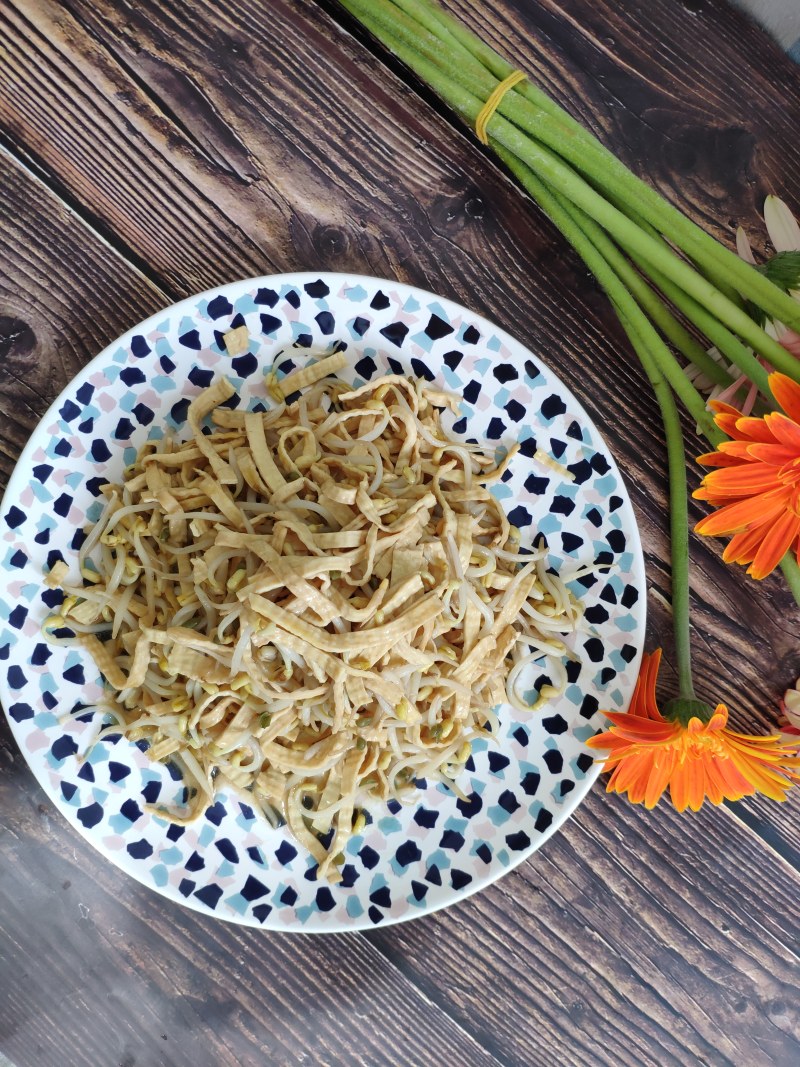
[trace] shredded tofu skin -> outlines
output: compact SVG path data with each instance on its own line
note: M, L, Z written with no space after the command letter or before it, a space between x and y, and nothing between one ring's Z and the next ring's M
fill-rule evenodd
M234 390L221 378L189 405L190 438L146 442L120 484L104 486L105 508L80 550L81 581L71 584L61 569L52 578L67 594L61 612L44 623L49 641L82 643L106 678L112 723L100 732L148 740L150 757L178 764L191 797L183 810L154 809L165 818L184 823L200 815L222 786L243 790L273 826L283 824L318 863L318 877L337 882L348 838L362 830L376 802L413 802L417 780L440 780L462 797L457 781L476 739L497 731L496 706L505 702L522 713L531 713L566 687L564 659L573 656L563 640L581 625L582 606L547 565L545 548L524 549L489 487L499 480L515 449L498 465L493 450L448 439L440 415L457 409L457 398L403 376L386 376L356 390L322 375L340 367L322 360L287 383L301 398L259 414L219 406ZM523 691L527 667L533 664L553 681L527 701Z

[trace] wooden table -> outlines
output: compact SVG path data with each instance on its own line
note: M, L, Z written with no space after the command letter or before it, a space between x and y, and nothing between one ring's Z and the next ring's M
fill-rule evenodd
M655 404L606 301L573 254L476 142L422 93L326 0L115 2L108 0L5 0L0 6L0 462L5 477L45 408L82 365L121 332L164 305L226 280L294 269L344 269L402 279L458 300L509 329L541 354L571 386L602 427L626 475L641 527L649 571L650 646L669 645L665 462ZM363 934L296 938L237 928L182 909L127 878L84 843L47 802L2 723L0 737L0 1048L17 1067L183 1067L318 1064L406 1065L705 1064L757 1067L800 1063L797 938L800 894L800 806L751 800L679 818L667 803L649 814L596 788L569 824L528 862L479 895L432 917ZM624 159L714 234L730 243L738 221L765 247L759 214L765 193L776 192L800 208L800 69L722 0L451 0L449 5L547 88ZM762 732L775 722L778 697L799 671L796 609L777 576L757 585L720 563L720 544L693 540L697 678L704 696L728 702L739 726Z

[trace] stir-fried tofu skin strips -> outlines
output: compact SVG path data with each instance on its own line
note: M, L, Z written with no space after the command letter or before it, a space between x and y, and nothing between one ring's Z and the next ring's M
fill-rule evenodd
M106 508L81 549L81 584L69 584L64 566L56 563L48 583L62 586L68 599L45 629L71 628L108 680L114 732L151 742L150 755L179 764L192 796L186 811L160 813L183 822L200 813L221 786L246 789L270 821L282 820L319 863L319 875L336 882L347 840L364 827L370 802L412 799L417 778L445 780L454 790L475 738L492 734L497 722L491 709L504 700L527 713L565 686L563 637L576 629L582 610L563 583L546 569L544 549L524 550L488 486L497 482L515 450L498 461L489 450L449 439L441 423L442 410L457 410L457 399L402 376L387 376L355 390L325 376L345 366L341 352L301 369L270 388L282 401L264 414L219 406L234 393L222 378L194 399L188 408L189 442L167 438L145 444L120 485L105 487ZM541 660L553 684L527 699L520 689L525 666ZM289 407L282 399L304 390ZM213 432L201 432L209 415Z

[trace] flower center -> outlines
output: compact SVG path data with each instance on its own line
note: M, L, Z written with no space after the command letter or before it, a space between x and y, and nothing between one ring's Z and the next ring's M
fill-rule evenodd
M710 756L721 758L728 758L728 753L724 744L718 735L705 732L698 735L682 734L679 740L681 750L681 761L687 758L692 759L706 759Z

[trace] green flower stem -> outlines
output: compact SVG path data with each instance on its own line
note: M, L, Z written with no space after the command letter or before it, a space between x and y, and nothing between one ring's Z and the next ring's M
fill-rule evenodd
M620 196L612 189L607 192L608 200L647 233L667 247L671 247L666 239L658 229L639 212L629 199ZM739 292L727 283L727 273L724 278L718 270L710 271L695 263L697 268L705 271L708 278L715 285L739 307L744 309L744 300ZM747 264L753 269L751 264Z
M659 231L665 233L711 276L719 293L719 286L746 319L735 290L739 289L770 316L800 330L800 309L795 301L747 263L702 230L652 188L627 169L606 147L528 79L505 96L497 112L535 139L553 149L609 194L615 194ZM515 69L463 25L429 0L341 0L342 4L471 123L495 84ZM477 109L466 110L451 95L459 86L478 98ZM418 66L411 54L401 55L400 48L435 66L445 76L434 79Z
M679 696L680 700L695 700L692 672L689 569L689 541L688 492L683 434L678 411L673 394L660 374L659 369L649 352L647 341L622 309L617 309L620 319L649 379L660 408L665 434L668 462L669 484L670 540L672 615Z
M389 0L397 7L401 8L406 14L439 38L460 46L462 50L480 63L498 82L504 80L518 68L511 64L460 21L431 0ZM517 91L538 109L558 122L563 131L582 141L595 139L586 129L566 111L531 81L519 85ZM604 151L602 144L597 140L597 145Z
M451 15L431 0L393 0L394 4L432 33L459 45L493 75L497 82L504 80L517 69L455 17ZM514 89L536 107L560 123L563 131L582 141L594 138L589 132L554 100L529 80ZM598 145L605 151L601 143L597 141Z
M781 568L791 591L794 596L797 603L800 604L800 567L794 554L791 551L786 554L781 562Z
M667 365L677 365L661 339L626 287L580 225L576 215L559 195L542 185L534 174L522 172L520 163L504 153L503 158L581 257L608 295L651 383L662 414L667 448L669 477L672 596L672 609L680 699L694 699L691 666L691 647L690 630L688 492L683 435L677 406L665 372ZM723 437L712 424L711 428L718 439ZM710 421L701 398L706 424ZM686 380L679 368L680 377Z
M652 281L677 308L700 330L725 358L740 369L757 387L764 396L774 405L774 400L769 384L769 375L761 363L746 346L717 319L657 270L650 270Z
M679 700L694 700L691 660L689 589L689 539L686 461L679 416L672 393L668 387L677 381L674 371L678 370L684 382L688 382L671 354L656 333L619 278L615 281L612 267L596 247L593 253L590 234L598 233L606 241L605 235L595 229L583 230L578 210L544 187L512 157L505 153L502 159L576 250L607 293L651 383L661 411L667 446L670 492L670 527L673 623L679 681ZM800 605L800 567L792 553L788 552L780 564L795 601ZM697 426L715 448L726 439L706 413L706 417ZM696 418L699 403L706 409L703 399L698 393L690 406L684 397L682 384L679 394L690 413ZM691 714L701 714L701 705L688 707Z
M673 625L679 681L679 700L694 700L691 660L689 588L689 536L686 461L679 416L669 384L678 393L690 414L697 420L698 428L715 448L726 439L708 414L703 398L688 381L669 351L603 254L609 239L573 206L545 187L511 155L498 150L502 159L527 191L533 196L579 255L607 293L651 383L661 411L667 446L670 493L670 529ZM800 605L800 567L792 553L788 552L780 564L796 602ZM685 384L689 384L694 395L688 404ZM692 714L700 714L700 704L689 708ZM600 235L600 247L595 246L592 237ZM701 409L705 417L697 418Z
M662 232L714 278L726 275L725 291L738 288L770 316L800 331L800 314L796 302L738 256L714 240L626 168L575 120L527 79L506 96L492 123L493 141L511 152L505 162L522 160L547 196L547 186L556 188L597 223L603 226L640 264L666 294L698 327L705 318L704 334L736 365L750 354L734 334L738 334L775 367L799 381L798 364L738 307L738 297L730 298L674 255L660 236ZM454 84L468 52L500 80L514 69L462 25L427 0L339 0L344 7L472 126L486 99L477 97L472 88ZM567 229L556 223L582 256L585 250L600 273L598 282L615 291L612 301L637 352L656 360L656 371L675 384L676 361L628 291L575 221L560 210L560 204L550 195L550 203ZM503 115L522 97L555 123L544 129L560 156L571 156L592 181L626 206L626 213L612 206L563 162L507 121ZM710 421L702 397L679 386L682 399L714 447L723 437ZM683 628L676 636L677 645L684 648L682 689L691 690L691 672L688 657L688 600ZM781 564L796 600L800 605L800 569L789 553ZM412 16L412 39L397 39L398 16ZM420 55L420 24L426 32L426 56ZM520 120L522 126L533 120L527 111ZM372 17L379 3L383 18ZM696 396L703 406L698 418ZM688 599L688 571L684 583Z
M650 320L686 359L715 383L724 387L732 385L734 380L724 367L714 361L708 353L674 316L658 295L632 266L605 232L581 210L573 205L570 213L626 287Z
M517 97L510 93L506 98L509 104L521 96L555 122L542 132L541 139L562 154L589 178L605 187L610 199L614 192L624 186L624 194L617 206L626 214L646 216L655 227L666 233L680 246L702 244L706 251L701 264L710 281L733 302L742 306L741 296L730 282L731 269L738 274L743 291L752 292L753 279L745 277L739 257L713 239L650 186L635 175L601 142L533 82L530 78L514 87ZM504 79L517 69L456 18L445 11L433 0L389 0L432 33L454 44L460 44L465 52L475 59L499 81ZM798 315L798 308L783 299L784 313ZM768 292L760 275L756 287ZM450 68L451 75L461 74L461 68Z
M773 407L774 401L768 380L768 374L760 362L746 346L717 319L685 292L656 269L647 267L640 257L632 255L632 259L641 270L648 271L651 281L714 346L724 356L754 383ZM631 212L631 217L655 239L663 243L663 239L648 223ZM615 199L616 206L622 209L622 204ZM715 362L706 354L710 362Z
M601 225L630 253L635 253L689 293L717 317L725 320L731 328L780 370L800 383L800 364L738 307L662 242L655 240L599 194L557 155L525 134L498 113L492 120L492 141L512 153L539 176L545 184L557 189ZM483 100L441 70L438 61L446 70L448 57L444 46L429 58L421 54L419 33L408 29L406 15L387 0L342 0L343 4L360 18L363 24L380 39L466 120L473 124L483 105ZM792 318L800 319L800 310L791 298L785 297L793 308ZM737 261L763 282L763 276L735 256ZM785 296L772 283L768 287Z
M638 268L648 274L651 281L667 298L710 342L718 351L747 377L751 379L769 402L771 408L775 406L767 372L750 350L717 318L656 268L648 266L640 256L630 255ZM654 239L663 243L663 238L651 225L639 216L634 208L627 207L615 196L610 199L614 205L623 210ZM710 356L706 353L709 362L714 363Z
M706 406L705 400L688 379L675 358L629 291L581 226L581 216L577 208L558 193L543 184L537 175L504 149L498 148L499 156L527 191L532 195L570 243L575 247L614 304L615 309L623 308L629 320L635 320L639 333L646 336L649 350L659 369L708 438L718 444L726 437L718 430Z
M542 140L558 151L564 144L575 147L568 157L576 167L591 179L598 180L608 166L613 172L600 182L609 193L618 188L621 181L625 186L625 194L615 205L640 225L644 214L655 225L670 231L677 223L682 229L687 222L696 240L707 241L707 235L681 212L633 174L590 132L529 79L515 87L515 92L559 124L553 128L557 141L543 135ZM433 33L438 33L458 43L500 81L507 77L517 69L459 21L430 0L392 0ZM707 257L702 268L710 281L733 302L742 307L740 294L728 281L728 274L716 263L712 266ZM585 168L587 152L591 153L592 168ZM718 255L718 245L713 252Z

